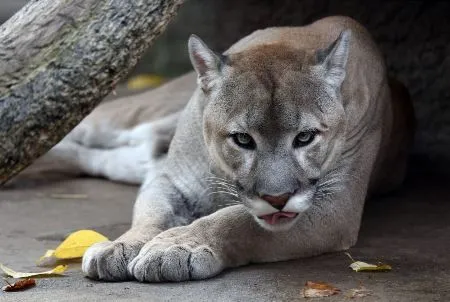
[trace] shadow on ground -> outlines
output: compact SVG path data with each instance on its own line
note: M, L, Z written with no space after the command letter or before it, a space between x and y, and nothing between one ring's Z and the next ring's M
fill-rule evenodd
M74 265L65 277L39 280L36 288L20 293L0 293L0 301L102 301L108 300L189 301L303 301L301 293L304 283L309 280L322 280L333 284L345 291L362 285L374 291L374 296L362 299L368 301L450 301L450 222L450 178L431 173L432 165L426 162L414 168L403 190L393 195L369 201L366 207L359 242L350 251L355 258L372 262L381 261L391 264L394 270L387 273L355 273L348 268L349 260L342 252L308 259L271 264L256 265L230 270L211 280L181 283L151 284L140 284L135 282L117 283L94 282L83 277L78 266ZM77 229L89 228L96 229L112 238L116 237L126 229L130 222L132 207L137 188L97 179L82 178L45 171L40 166L33 166L0 191L0 262L18 270L36 270L34 263L47 249L55 247L66 234ZM57 193L74 194L84 194L87 198L77 199L56 199L53 194ZM344 295L323 298L323 301L348 301Z

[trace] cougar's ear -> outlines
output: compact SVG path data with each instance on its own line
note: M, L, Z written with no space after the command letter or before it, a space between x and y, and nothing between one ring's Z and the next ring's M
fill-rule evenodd
M345 31L341 32L339 36L331 45L324 49L318 50L316 53L316 61L323 76L326 82L328 83L336 89L339 89L346 76L346 65L348 57L350 45L351 31L346 29Z
M220 78L221 74L221 69L224 63L225 57L219 54L217 54L206 46L206 45L200 38L195 35L191 35L188 42L188 47L190 59L193 66L197 73L198 77L198 83L203 91L207 92L214 86L216 81Z

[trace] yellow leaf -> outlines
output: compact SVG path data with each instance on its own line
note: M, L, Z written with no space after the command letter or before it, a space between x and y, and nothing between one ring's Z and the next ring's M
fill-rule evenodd
M153 88L159 86L164 82L164 78L160 76L156 75L148 74L143 74L132 78L127 82L127 88L131 90L137 90L147 88Z
M69 235L55 250L53 254L47 255L48 251L47 250L46 256L53 256L58 259L70 259L81 258L84 254L87 249L94 244L100 242L108 241L108 238L94 231L90 230L80 230Z
M47 251L36 263L37 266L43 267L52 266L56 264L58 260L54 255L55 250L47 250Z
M344 253L354 262L350 264L350 268L357 272L364 271L389 271L393 268L390 265L381 263L376 264L370 264L365 262L359 261L355 261L349 253Z
M46 250L48 251L44 254L45 255L41 257L40 260L45 258L50 257L54 255L55 250Z
M7 275L13 278L25 278L42 276L57 275L62 275L67 268L69 266L65 265L59 265L53 269L48 271L42 272L31 273L17 272L7 267L0 263L0 269Z

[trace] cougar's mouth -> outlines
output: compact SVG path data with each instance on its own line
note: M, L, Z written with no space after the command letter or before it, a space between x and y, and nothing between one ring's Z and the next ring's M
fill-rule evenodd
M258 218L264 220L267 224L274 225L282 223L286 223L291 221L297 217L299 213L291 212L285 212L282 211L266 215L258 216Z

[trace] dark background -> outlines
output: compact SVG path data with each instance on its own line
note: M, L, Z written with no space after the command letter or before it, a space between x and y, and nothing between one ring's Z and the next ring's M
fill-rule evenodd
M408 87L413 99L418 120L418 128L414 150L415 158L430 160L435 164L427 168L442 170L446 173L448 165L442 161L450 161L450 35L450 3L446 1L423 1L309 0L296 1L284 0L188 0L182 7L177 17L166 32L161 36L138 65L133 73L154 73L170 77L174 77L191 69L187 54L186 43L189 34L195 33L205 40L214 50L223 51L240 38L257 29L270 26L293 25L304 25L324 16L335 15L345 15L353 17L367 27L377 41L386 57L390 73L398 78ZM27 1L3 1L0 5L0 22L4 20Z

